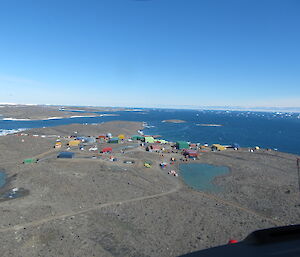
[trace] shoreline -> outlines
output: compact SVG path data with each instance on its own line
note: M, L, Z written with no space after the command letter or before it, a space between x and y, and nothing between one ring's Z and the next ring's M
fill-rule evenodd
M70 118L73 116L77 116L76 113L83 117L91 117L103 115L111 115L104 113L109 112L113 115L117 111L122 111L122 108L90 107L74 107L71 109L64 109L63 106L41 105L0 105L0 117L9 120L23 121L38 120L44 120L58 118Z
M14 128L16 127L26 129L30 129L31 126L49 126L44 124L53 123L52 125L57 125L57 123L71 123L75 122L84 123L91 123L95 119L97 123L100 120L115 119L117 117L107 118L101 118L102 115L95 116L85 113L83 114L79 111L96 111L93 109L78 107L79 113L67 113L67 111L57 111L59 107L47 107L39 106L23 107L12 107L11 111L5 114L4 122L0 119L3 128ZM222 136L223 130L221 129L224 125L222 121L219 124L217 120L210 120L205 123L206 120L199 119L198 122L202 121L203 123L191 122L189 121L184 129L189 133L191 133L196 136L197 142L205 143L204 139L207 138L214 139L209 136L210 132L204 127L215 127L216 129L214 138L217 140L214 142L210 140L210 144L218 142L218 138L226 144L240 141L244 141L244 147L251 147L257 145L266 148L277 149L284 152L295 154L299 153L298 149L290 141L292 140L287 140L288 144L279 138L275 137L276 141L272 142L264 141L264 138L261 136L263 132L260 130L259 136L257 140L253 137L245 138L245 136L240 137L241 129L237 128L237 138L232 132L236 130L229 125L226 123L224 129L226 132L225 137ZM150 124L158 126L152 129L152 125L149 131L159 130L164 131L169 129L162 123L157 125L156 122L160 122L164 118L169 116L162 116L162 118ZM29 119L28 115L42 116L41 113L48 120L34 119ZM129 119L140 120L144 120L136 115L132 114ZM193 125L199 126L199 133L203 132L203 139L196 134L197 127ZM6 131L0 130L1 135L14 133L16 131ZM115 116L118 114L111 112L113 113L102 114L105 116ZM123 120L126 116L123 111L120 115ZM178 124L178 128L183 129L184 124ZM65 113L69 114L66 117L60 116ZM35 108L29 110L28 114L26 112L28 108ZM145 120L150 123L152 118ZM76 111L76 108L72 108L71 111ZM15 112L15 115L10 115L11 112ZM181 114L178 118L184 118ZM286 130L281 132L285 135ZM84 117L92 117L90 118L84 119ZM53 110L56 112L54 116ZM20 116L22 112L24 116ZM187 139L191 140L194 138L189 138ZM0 109L5 109L5 106ZM86 115L88 116L81 117L81 116ZM256 132L250 132L251 134ZM71 119L75 118L75 120ZM18 117L20 118L13 118Z
M175 150L168 144L162 145L167 152L147 152L138 140L132 141L125 140L144 127L142 122L113 121L94 125L75 124L33 129L26 131L30 136L18 136L10 135L0 138L0 167L9 176L16 174L6 188L26 188L30 193L25 197L0 202L1 207L7 211L2 213L0 224L0 237L5 243L0 247L4 255L10 251L23 253L22 245L32 243L32 238L38 238L34 244L40 255L49 256L48 249L54 250L57 244L63 244L64 255L73 254L79 243L86 239L87 247L84 254L90 256L97 245L104 246L109 235L109 244L124 250L123 245L137 252L139 256L178 256L193 250L216 246L224 243L228 237L240 240L254 230L280 224L296 223L298 216L298 210L295 206L298 201L298 195L295 184L296 176L294 169L296 156L279 152L269 152L261 149L252 153L245 148L235 151L231 149L218 152L201 152L198 160L179 161L182 157L180 150ZM180 164L204 163L216 166L225 166L229 168L230 173L217 176L210 182L225 190L221 192L209 192L194 189L185 182L180 174ZM124 134L126 139L115 144L111 144L99 138L95 143L83 146L84 150L74 146L68 150L71 135L81 135L95 137L106 135L119 136ZM57 154L63 151L75 152L74 159L57 159ZM39 163L21 164L25 158L40 158ZM168 174L169 169L175 169L179 174L179 178ZM112 153L100 153L106 147L112 147ZM169 164L166 169L161 169L159 165L162 161ZM15 240L16 232L22 236L22 243ZM58 139L62 144L60 149L53 148ZM176 158L175 165L170 165L170 158ZM88 150L97 146L96 153ZM132 159L134 163L123 163ZM151 163L150 169L144 163ZM48 241L47 246L43 245L44 240ZM179 242L184 234L185 240ZM173 250L172 255L166 247ZM89 238L98 238L95 242ZM52 231L57 231L54 238ZM78 238L78 244L73 241Z
M38 121L55 120L67 119L78 118L88 118L101 117L116 116L120 116L117 114L101 114L97 115L93 115L85 116L78 115L62 117L48 117L40 119L36 119L18 118L10 118L12 117L7 118L3 118L0 120L7 121Z

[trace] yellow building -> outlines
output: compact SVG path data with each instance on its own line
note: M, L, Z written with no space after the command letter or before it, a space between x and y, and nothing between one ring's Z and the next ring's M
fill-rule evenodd
M62 143L60 142L56 142L55 144L55 148L61 148L62 147Z
M222 151L226 149L226 147L219 144L213 144L211 147L212 150Z
M151 164L150 164L146 162L145 161L144 166L147 168L151 168Z
M125 139L125 135L124 134L120 134L119 136L118 134L118 138L121 140Z
M77 146L82 142L79 140L73 140L69 141L69 146Z

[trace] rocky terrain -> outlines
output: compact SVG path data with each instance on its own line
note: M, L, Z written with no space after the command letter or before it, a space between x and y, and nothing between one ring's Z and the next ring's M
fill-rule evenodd
M179 158L179 154L173 153L162 155L147 152L137 144L129 151L113 153L119 160L111 163L105 156L97 159L88 158L56 159L56 153L61 150L53 148L58 136L64 144L67 139L62 139L75 132L85 135L95 136L104 133L132 135L141 127L142 123L126 122L109 122L98 125L83 125L77 124L26 131L27 135L9 135L0 137L0 170L5 172L10 179L4 188L23 188L30 191L28 195L15 199L0 202L0 235L1 243L0 250L2 256L178 256L193 251L227 243L230 238L241 240L254 230L280 225L299 223L300 212L296 165L297 156L278 152L262 150L250 152L246 149L217 152L203 152L197 162L226 166L230 168L229 174L215 178L214 183L222 187L223 191L217 193L201 192L195 191L184 184L181 178L168 175L166 171L159 168L159 162L168 160L172 157ZM38 163L22 164L22 159L31 157L38 157L42 160ZM153 165L150 169L143 166L144 161L151 161ZM124 164L125 159L135 160L135 164ZM41 135L54 135L57 137L41 137ZM79 150L74 151L80 156Z

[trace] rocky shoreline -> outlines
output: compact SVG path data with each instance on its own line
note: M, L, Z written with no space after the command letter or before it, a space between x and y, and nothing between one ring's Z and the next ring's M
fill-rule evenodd
M246 149L217 152L202 152L198 161L190 160L186 163L195 162L230 167L230 174L214 178L214 183L225 189L221 192L211 193L196 191L190 188L179 178L168 175L166 171L159 168L159 163L174 157L179 160L181 154L173 153L161 155L154 152L147 152L140 146L114 151L118 161L112 162L108 160L109 155L94 159L86 158L92 154L73 150L80 158L59 160L55 157L60 150L53 148L58 136L63 143L67 142L64 138L75 132L79 134L95 136L106 133L132 135L142 128L142 123L132 122L109 122L96 125L86 125L76 124L47 128L27 130L28 136L9 135L0 137L0 168L10 176L17 174L7 185L6 190L13 187L24 188L31 191L26 197L0 202L1 221L0 226L1 252L3 256L177 256L193 251L227 243L230 238L241 240L254 230L279 225L299 223L300 212L295 169L296 155L264 150L250 152ZM37 157L43 160L37 163L22 164L22 159ZM114 149L133 144L130 142L114 146ZM151 168L144 167L145 160L153 163ZM122 161L127 159L134 160L135 164L127 164ZM54 135L57 137L32 137L35 135ZM173 168L178 171L178 160Z

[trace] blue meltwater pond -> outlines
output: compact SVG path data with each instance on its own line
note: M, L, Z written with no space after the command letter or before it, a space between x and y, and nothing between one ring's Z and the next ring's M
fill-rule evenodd
M4 172L0 172L0 187L4 186L6 182L6 174Z
M191 163L189 164L180 164L180 173L185 183L194 189L201 191L216 192L220 192L221 188L213 184L213 180L216 176L228 174L230 170L229 169L228 167L222 166L216 166L207 164Z

